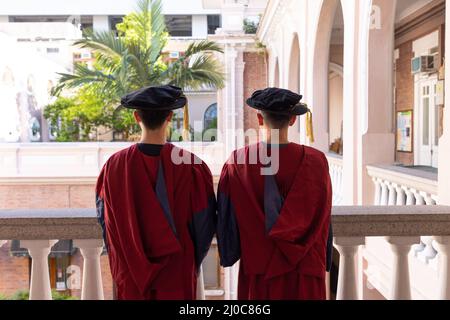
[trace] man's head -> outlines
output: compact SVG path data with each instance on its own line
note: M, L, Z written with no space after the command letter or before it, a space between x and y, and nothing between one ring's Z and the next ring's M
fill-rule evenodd
M285 129L295 124L297 117L306 113L310 110L308 108L305 104L300 103L302 96L286 89L274 88L266 88L268 89L256 91L247 101L247 103L250 107L258 110L258 120L260 125L270 129Z
M171 120L173 115L173 111L169 110L162 111L144 110L134 110L134 115L136 122L142 126L142 129L152 130L156 130L161 129L166 127Z
M180 88L174 86L166 85L165 86L151 87L146 87L130 93L121 98L121 105L124 107L135 110L134 115L135 119L142 127L142 129L153 130L158 130L167 126L167 124L172 120L173 110L182 108L187 104L187 100Z
M297 116L295 116L280 114L272 113L264 111L261 111L257 114L259 126L263 126L269 129L276 129L281 130L289 127L294 125L297 119Z

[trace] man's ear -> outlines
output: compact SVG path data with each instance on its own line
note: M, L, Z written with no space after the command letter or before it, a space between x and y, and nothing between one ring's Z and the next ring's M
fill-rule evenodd
M296 116L292 116L289 123L289 127L290 125L291 127L295 125L294 124L296 123L298 117Z
M166 119L167 122L171 122L173 117L174 113L172 110Z
M137 113L136 109L133 113L133 115L135 119L136 123L138 123L138 124L142 122L141 116L140 118L138 111Z
M261 113L257 113L258 122L259 126L263 126L264 124L264 119Z

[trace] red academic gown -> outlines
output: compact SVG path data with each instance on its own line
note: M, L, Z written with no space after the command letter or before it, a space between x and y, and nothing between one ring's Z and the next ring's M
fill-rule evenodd
M238 294L239 300L317 300L326 299L325 280L326 271L331 268L331 258L332 238L330 224L332 193L327 160L323 153L311 148L295 144L273 147L261 143L235 151L223 168L218 190L218 217L217 234L222 266L227 267L232 266L240 259ZM276 174L262 175L261 171L267 162L262 160L261 154L272 155L271 148L279 148L279 169ZM259 151L258 161L251 162Z
M196 296L196 285L198 269L208 250L215 231L216 207L212 176L206 164L199 164L200 160L188 152L177 148L171 144L165 144L159 156L153 157L144 155L136 145L115 154L106 163L98 179L96 190L97 194L97 210L99 221L102 226L109 259L112 276L117 288L117 299L122 300L152 300L181 299L194 300ZM190 159L193 164L175 164L171 159L171 155L181 154L187 163Z

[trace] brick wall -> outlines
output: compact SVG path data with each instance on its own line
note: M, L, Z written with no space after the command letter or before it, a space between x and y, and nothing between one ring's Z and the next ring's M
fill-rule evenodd
M247 106L245 101L253 94L253 92L261 89L265 89L268 85L267 74L267 68L266 61L264 53L258 52L245 52L244 55L245 68L244 71L244 130L253 129L258 130L258 124L256 116L256 111L252 109Z
M411 60L414 56L412 49L412 41L408 41L398 46L399 54L399 58L396 62L396 103L396 111L403 111L414 110L414 78L411 72ZM396 161L405 165L414 165L414 153L396 152ZM414 123L413 125L412 133L414 137Z
M0 209L26 209L33 208L37 209L50 208L91 208L95 207L95 196L94 192L95 188L95 184L79 185L28 185L19 184L15 185L6 185L0 186ZM0 294L11 295L20 290L26 290L29 286L29 259L9 256L9 244L0 249ZM112 299L112 278L110 272L108 258L107 256L101 256L101 262L102 276L105 299ZM83 260L78 250L75 255L71 257L71 264L79 266L82 271L83 265ZM79 297L81 293L80 290L74 290L70 293Z

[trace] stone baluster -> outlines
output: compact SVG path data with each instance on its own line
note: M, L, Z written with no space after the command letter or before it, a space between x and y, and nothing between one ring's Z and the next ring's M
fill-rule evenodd
M418 255L419 259L426 263L429 263L429 261L435 258L438 252L434 249L433 244L433 237L428 236L424 236L420 238L422 243L423 243L424 247L422 251L418 253Z
M388 186L389 194L388 201L388 205L391 206L395 206L397 202L396 195L396 185L393 183L389 183Z
M381 203L381 198L382 188L380 180L377 178L373 178L373 180L375 187L374 205L380 205Z
M412 246L420 241L420 237L387 237L386 240L390 243L392 251L394 255L394 262L392 274L391 285L391 293L390 300L411 300L411 293L409 269L408 255L411 250Z
M206 300L204 283L204 279L203 266L200 266L200 268L197 280L197 295L196 299L199 300Z
M51 248L58 240L27 240L25 241L21 241L21 247L28 249L29 255L31 256L32 260L30 288L30 293L29 300L51 300L52 298L50 280L49 275L48 256L51 250Z
M397 199L396 204L397 206L401 206L406 205L407 199L407 197L403 187L400 185L396 185L395 190L396 188Z
M388 205L389 201L389 195L388 182L380 180L381 184L381 200L380 205L383 206L384 206Z
M231 269L229 266L228 268L224 268L224 300L231 300Z
M81 300L103 300L104 298L102 279L101 270L100 257L103 250L103 240L97 239L91 240L74 240L74 246L79 248L84 260L83 265L83 280L81 296Z
M425 199L423 197L420 193L420 192L414 189L411 189L412 193L413 192L415 199L415 204L418 205L425 205L426 203L425 204Z
M415 198L414 194L409 188L405 187L403 187L403 189L406 195L406 205L410 206L411 205L415 205Z
M231 274L230 295L230 299L233 300L237 300L238 298L238 282L239 268L240 262L237 262L231 269Z
M334 245L339 253L340 254L339 269L338 283L337 296L337 300L359 300L358 291L357 257L358 249L365 244L365 238L361 237L338 237L334 239Z
M450 300L450 276L449 272L450 264L450 237L434 237L435 242L436 244L436 248L439 253L439 284L438 299L443 300Z

